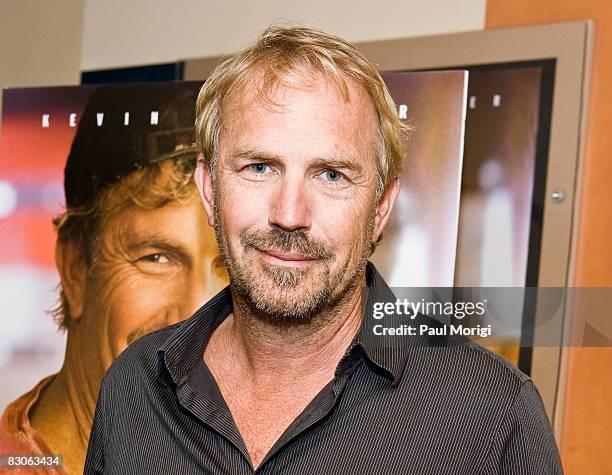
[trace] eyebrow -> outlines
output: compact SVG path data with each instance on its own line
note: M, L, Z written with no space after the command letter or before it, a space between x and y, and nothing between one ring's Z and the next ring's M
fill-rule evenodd
M348 157L340 156L329 158L319 158L314 160L311 166L315 166L336 169L346 169L350 170L354 172L361 172L363 168L360 163Z
M321 167L337 169L347 169L356 172L362 172L363 168L359 161L354 159L348 155L339 154L333 157L322 157L316 158L308 165L311 167ZM251 162L256 162L260 161L270 163L281 162L282 158L278 155L258 150L244 149L239 148L235 152L231 154L230 159L234 159L243 160Z
M267 161L272 162L281 160L280 156L262 151L258 150L248 149L239 148L231 154L230 159L240 159L248 161Z

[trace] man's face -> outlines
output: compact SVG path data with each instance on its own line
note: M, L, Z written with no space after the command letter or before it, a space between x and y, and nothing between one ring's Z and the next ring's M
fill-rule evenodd
M215 226L218 241L225 258L234 288L253 307L274 318L307 318L337 301L360 282L372 242L377 239L384 225L376 205L377 180L374 139L377 123L375 108L365 90L347 78L350 100L346 101L335 85L319 75L302 88L274 87L265 98L255 93L256 87L249 87L224 106L219 155L216 161L215 179L200 167L197 177L211 223Z
M112 361L134 340L141 336L186 318L227 284L227 274L216 245L213 229L209 226L196 192L188 204L171 203L159 209L147 210L131 207L112 216L101 227L99 245L94 255L94 262L88 278L84 310L78 326L86 346L82 352L89 350L101 363L100 369L105 371Z

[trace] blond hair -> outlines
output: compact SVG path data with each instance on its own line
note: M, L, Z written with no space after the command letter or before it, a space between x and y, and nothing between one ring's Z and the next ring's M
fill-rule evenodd
M261 86L264 91L274 84L293 84L303 81L303 72L320 72L332 79L346 100L349 100L348 87L344 77L350 77L366 90L373 102L378 118L378 125L376 133L376 145L378 182L377 197L399 176L403 158L403 137L409 128L399 120L396 106L384 82L373 64L350 44L335 36L307 27L274 25L267 28L250 46L218 65L200 90L196 108L196 133L198 152L203 155L205 163L214 174L216 161L219 150L219 140L222 124L221 111L228 98L241 91L252 78L252 72L259 71L263 74Z

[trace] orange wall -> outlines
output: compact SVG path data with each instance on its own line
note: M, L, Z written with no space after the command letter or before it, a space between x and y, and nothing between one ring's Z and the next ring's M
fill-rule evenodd
M583 193L578 228L574 282L576 286L612 286L612 0L487 0L486 28L493 28L566 21L592 19L596 21L595 44L584 170ZM567 372L560 432L560 446L566 474L612 474L612 348L571 348L567 354Z

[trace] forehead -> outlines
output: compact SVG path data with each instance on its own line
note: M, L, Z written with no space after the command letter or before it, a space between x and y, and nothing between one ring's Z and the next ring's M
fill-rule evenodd
M160 164L159 169L152 175L143 176L143 171L134 172L118 185L107 198L105 208L109 211L103 215L100 223L99 236L104 243L115 247L156 240L172 242L183 247L193 249L204 246L215 248L214 232L209 227L194 184L183 184L185 175L176 171L176 165L171 159Z
M318 72L304 72L298 79L294 74L289 81L268 78L260 71L254 71L247 82L234 90L223 106L221 112L221 142L265 141L265 137L275 137L283 133L288 140L293 135L297 138L312 135L321 141L325 135L330 140L345 142L346 146L371 148L378 126L378 118L374 104L366 89L350 77L344 75L340 78L346 87L344 91L339 83L330 77Z
M207 223L204 211L196 195L186 203L172 202L155 209L146 209L135 206L130 206L114 213L101 225L100 235L107 245L118 246L138 245L144 243L164 242L188 249L198 249L202 251L207 248L212 252L217 248L213 230Z

